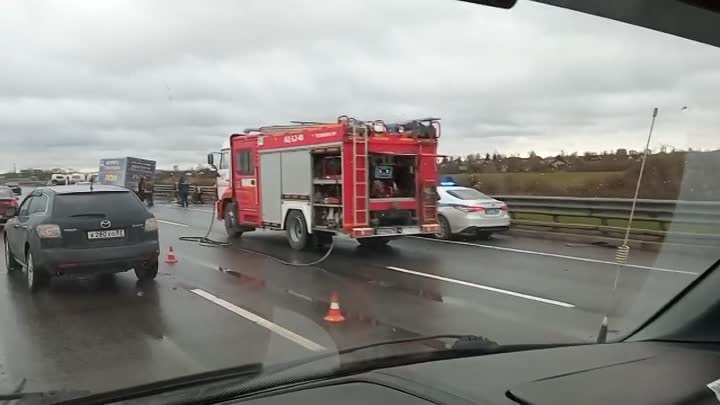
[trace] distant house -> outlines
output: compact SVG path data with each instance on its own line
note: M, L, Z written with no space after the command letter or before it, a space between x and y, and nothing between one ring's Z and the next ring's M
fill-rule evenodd
M567 163L561 160L554 160L550 165L550 167L554 170L558 170L566 168L568 165Z

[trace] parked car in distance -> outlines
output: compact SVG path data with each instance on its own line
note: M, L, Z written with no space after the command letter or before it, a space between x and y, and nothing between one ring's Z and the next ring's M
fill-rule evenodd
M50 180L48 181L47 185L50 186L60 185L64 185L68 184L69 178L70 177L64 174L54 173L53 173Z
M7 185L6 186L10 188L13 192L14 194L18 195L22 194L22 190L18 183L7 183Z
M29 195L17 210L17 215L9 220L4 228L5 260L8 271L18 271L23 268L28 287L33 292L54 277L123 272L133 269L139 280L150 280L156 277L158 269L159 246L157 224L155 219L133 192L117 186L96 185L91 192L88 186L62 186L38 188Z
M16 215L17 209L17 198L14 193L12 189L8 187L0 186L0 225L4 225L8 220Z
M494 233L508 231L510 224L510 218L507 205L503 202L490 197L473 188L453 185L441 185L449 183L443 182L437 189L440 199L438 203L438 221L442 230L435 236L440 239L449 239L454 235L461 235L472 236L487 239Z

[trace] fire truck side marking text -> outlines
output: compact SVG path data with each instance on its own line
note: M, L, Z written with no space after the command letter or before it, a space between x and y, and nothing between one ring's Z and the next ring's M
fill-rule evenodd
M294 134L292 135L288 135L284 137L284 143L292 143L299 142L304 140L304 138L303 134Z

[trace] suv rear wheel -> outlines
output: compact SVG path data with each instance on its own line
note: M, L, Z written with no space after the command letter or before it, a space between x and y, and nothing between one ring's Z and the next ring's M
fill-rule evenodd
M48 279L47 274L40 268L36 266L32 253L29 249L26 255L26 273L25 273L27 285L31 293L37 292L44 284Z
M155 261L151 263L145 263L135 268L134 271L137 278L141 281L145 281L154 280L157 276L159 265L159 261Z
M8 272L14 272L18 270L22 267L17 261L14 257L10 251L9 246L9 242L5 236L4 241L4 248L5 264Z

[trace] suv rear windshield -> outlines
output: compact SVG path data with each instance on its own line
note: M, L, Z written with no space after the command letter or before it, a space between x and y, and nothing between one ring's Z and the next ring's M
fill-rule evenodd
M452 196L464 200L473 200L488 199L492 199L484 194L474 189L456 189L454 190L447 190L447 193Z
M147 215L147 212L144 206L136 196L130 192L89 192L87 193L60 194L55 197L53 215L57 217L66 217L79 214L98 213L107 213L111 211L121 211L128 214Z
M0 188L0 198L14 198L14 194L12 190L10 189Z

